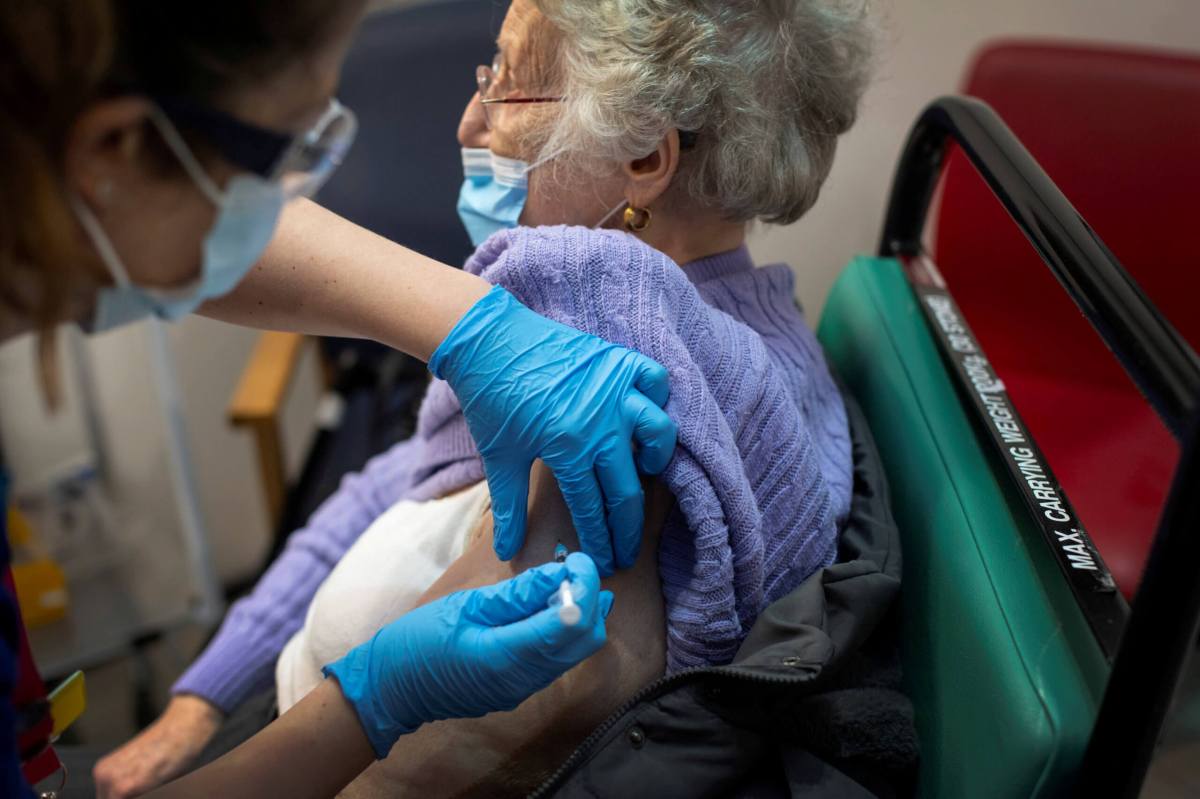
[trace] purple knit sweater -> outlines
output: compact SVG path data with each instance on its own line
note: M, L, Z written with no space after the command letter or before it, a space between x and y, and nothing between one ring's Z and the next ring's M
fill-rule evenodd
M508 289L530 308L546 316L647 354L669 368L672 392L667 411L679 426L679 449L661 478L677 500L660 540L659 568L666 603L668 670L729 661L760 611L835 557L837 530L850 505L851 465L845 411L817 343L793 300L793 274L784 264L755 269L745 248L678 267L662 254L621 233L573 228L522 229L500 232L481 247L464 268ZM286 642L300 627L315 591L343 554L383 511L400 499L426 500L483 480L483 469L454 395L443 381L434 381L423 403L415 436L371 461L362 473L350 476L287 546L250 595L233 606L217 636L172 690L203 696L227 711L272 681L272 665Z

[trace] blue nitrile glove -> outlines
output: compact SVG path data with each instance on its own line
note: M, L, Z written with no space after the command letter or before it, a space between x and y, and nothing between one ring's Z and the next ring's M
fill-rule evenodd
M606 637L605 620L613 604L613 593L601 590L595 563L583 553L572 553L564 563L550 563L493 586L457 592L408 613L379 631L372 639L323 669L324 675L337 677L343 693L353 706L378 757L383 759L400 736L415 730L423 723L454 718L469 718L512 709L602 647ZM568 578L583 617L577 625L567 627L547 602Z
M615 566L628 568L636 561L641 541L644 499L630 441L637 441L636 464L647 474L659 474L671 459L676 443L676 427L662 409L669 395L668 374L662 366L642 355L542 317L527 308L501 287L496 287L465 314L435 352L429 365L433 374L448 381L462 405L466 421L483 460L492 500L495 551L502 560L511 559L523 546L530 473L534 459L541 458L553 472L572 515L582 550L593 557L601 574L608 576Z

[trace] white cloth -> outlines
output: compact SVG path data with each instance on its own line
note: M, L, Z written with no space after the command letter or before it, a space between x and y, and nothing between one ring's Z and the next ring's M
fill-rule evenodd
M321 668L370 638L382 627L411 610L419 598L463 552L468 538L486 509L489 496L486 481L445 498L423 502L401 501L386 511L355 542L320 586L309 608L304 625L284 647L276 666L277 699L281 715L322 682Z

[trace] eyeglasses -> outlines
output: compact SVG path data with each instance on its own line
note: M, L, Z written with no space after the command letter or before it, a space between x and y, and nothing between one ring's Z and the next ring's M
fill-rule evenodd
M476 78L484 114L485 122L488 130L492 130L496 123L500 113L500 106L511 104L533 104L563 102L566 98L561 96L549 97L492 97L491 95L498 85L497 74L504 70L503 58L501 54L497 54L491 66L483 65L478 66L476 70Z
M293 139L290 146L279 158L274 168L275 177L281 182L286 197L312 197L343 162L356 136L358 125L356 115L335 98L331 98L329 104L323 114L309 130Z
M179 126L200 133L229 163L266 179L279 181L287 199L313 196L343 161L357 133L357 120L354 113L333 99L317 122L305 132L298 134L284 133L245 122L221 111L180 98L155 97L155 101L166 116Z

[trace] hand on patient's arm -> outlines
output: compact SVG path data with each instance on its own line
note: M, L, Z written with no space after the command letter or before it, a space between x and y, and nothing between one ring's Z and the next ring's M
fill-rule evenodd
M96 763L93 773L98 799L125 799L143 794L175 778L188 768L220 726L223 716L214 705L197 696L181 695L173 697L161 717L134 738Z
M638 472L657 475L667 467L676 446L676 427L663 409L669 397L668 371L648 357L547 319L531 311L499 287L481 301L458 323L430 361L430 370L453 387L485 466L495 523L494 548L501 560L511 560L525 545L531 467L538 458L553 471L570 512L582 551L593 557L602 576L633 566L641 546L644 499Z

